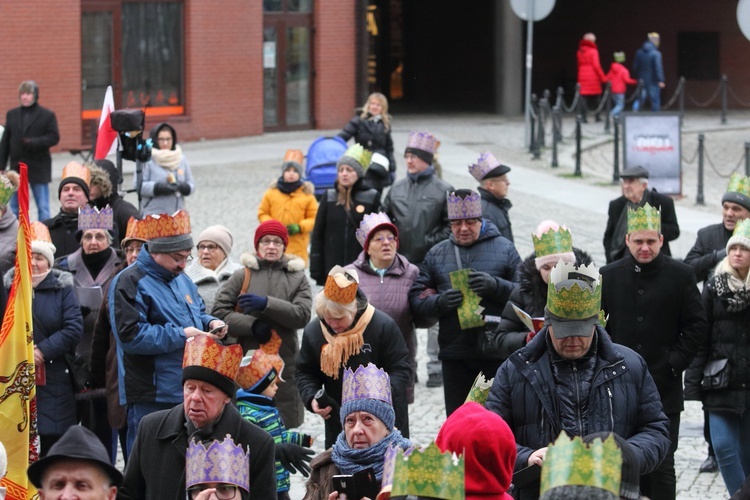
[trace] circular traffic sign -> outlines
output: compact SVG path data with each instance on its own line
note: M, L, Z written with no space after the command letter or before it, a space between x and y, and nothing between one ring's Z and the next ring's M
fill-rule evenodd
M741 31L746 38L750 41L750 0L739 0L737 8L737 20Z
M548 16L554 7L555 3L555 0L510 0L510 4L513 11L518 17L525 21L538 21L543 19ZM531 16L528 15L531 11Z

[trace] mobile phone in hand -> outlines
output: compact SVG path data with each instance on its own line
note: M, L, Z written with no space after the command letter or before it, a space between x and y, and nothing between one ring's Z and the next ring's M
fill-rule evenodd
M227 325L225 324L224 324L214 328L209 331L210 334L215 334L221 330Z

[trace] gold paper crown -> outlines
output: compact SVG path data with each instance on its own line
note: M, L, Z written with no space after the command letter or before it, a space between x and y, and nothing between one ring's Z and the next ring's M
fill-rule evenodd
M141 241L143 242L147 241L145 233L145 224L143 224L143 221L136 219L131 216L127 224L126 233L121 243L121 248L127 246L130 241L135 240Z
M741 194L745 196L750 197L750 177L742 176L736 173L731 175L729 183L726 192L732 192Z
M560 226L558 230L551 228L541 235L541 237L537 237L536 234L532 234L532 238L534 247L535 255L537 258L545 256L573 252L572 241L572 237L570 231L564 226Z
M113 209L108 205L100 210L97 208L86 205L83 207L79 208L78 223L78 231L84 231L90 229L96 229L109 230L113 229Z
M354 270L347 270L342 267L337 265L332 268L327 277L324 289L324 295L334 302L342 304L349 304L355 301L359 281L357 272Z
M355 143L346 150L343 155L352 158L360 164L364 169L368 168L371 162L372 156L372 152L366 149L362 145Z
M616 443L614 437L610 435L603 443L598 437L588 447L578 435L571 440L563 431L555 442L548 448L541 474L541 483L540 494L559 486L591 486L611 492L619 499L620 493L622 462L622 454Z
M207 335L198 335L187 339L185 346L182 369L191 366L197 366L210 369L218 373L231 380L235 380L237 376L243 355L243 349L239 344L235 344L227 346L223 346L219 344Z
M294 162L298 163L302 165L304 161L304 154L301 150L297 149L290 149L287 150L283 159L283 163L290 162Z
M398 449L394 470L391 496L395 497L411 495L446 500L465 500L464 466L465 466L463 457L458 457L450 452L442 453L433 441L429 446L421 450L415 450L408 457L404 457L404 450Z
M64 167L62 172L61 181L69 177L73 177L82 179L88 187L90 185L91 175L90 170L85 166L75 161L71 161Z
M602 291L600 275L594 264L577 266L561 261L552 270L549 277L547 300L547 307L552 314L561 318L574 320L591 318L598 315L601 308L601 297ZM580 283L587 283L583 287Z
M147 215L139 224L143 225L142 233L146 240L188 234L191 232L190 219L189 214L183 210L179 210L172 215L164 214L157 214Z
M488 398L492 384L493 384L494 378L487 381L482 372L480 372L477 376L467 396L465 402L475 402L483 406L484 406Z
M9 178L5 175L0 175L0 206L6 206L8 202L17 189L17 185L14 185Z
M264 344L258 349L248 351L247 355L242 358L237 376L235 380L240 387L244 389L249 390L266 377L274 370L279 381L283 382L282 374L285 364L283 360L278 353L278 346L274 352L268 352L269 349L262 347L269 343L280 345L281 339L277 332L273 330L271 339L268 343Z
M661 218L660 211L656 208L647 203L642 207L640 207L636 210L628 209L627 216L627 233L630 234L637 231L650 231L654 230L661 234Z
M35 221L30 224L30 237L31 241L42 241L47 243L51 243L51 238L48 227L41 222Z

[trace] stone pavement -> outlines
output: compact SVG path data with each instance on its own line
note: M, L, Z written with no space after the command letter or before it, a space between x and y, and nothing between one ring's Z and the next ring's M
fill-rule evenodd
M596 263L604 264L602 241L609 201L620 195L619 187L611 183L612 147L611 136L604 133L602 125L593 123L584 126L583 177L573 178L573 140L567 139L559 151L560 168L552 169L549 165L550 150L544 150L541 159L534 161L523 144L523 119L474 114L470 115L413 115L396 117L393 133L399 178L404 176L404 163L400 158L410 129L428 129L441 140L440 157L445 179L456 187L477 187L465 168L487 149L512 167L509 197L513 203L511 217L517 249L523 258L533 250L530 235L541 220L553 219L568 226L573 234L575 245L591 253ZM257 206L268 184L280 174L280 160L287 148L306 149L315 137L336 134L336 130L275 133L256 137L190 143L182 145L197 183L196 193L186 200L195 235L210 224L222 223L231 230L235 239L233 256L236 260L242 252L252 248L252 235L257 223ZM683 129L683 198L675 202L682 235L671 246L676 257L684 257L694 242L698 228L720 221L720 198L727 185L726 175L739 164L750 125L750 114L730 114L728 125L720 126L718 112L714 114L687 114ZM687 402L682 418L680 443L677 453L678 499L728 498L719 474L698 474L698 467L705 457L706 448L702 435L702 413L698 402ZM416 443L425 444L434 438L444 418L442 389L426 389L425 355L422 350L415 404L410 407L411 434ZM698 132L706 132L706 146L714 166L706 165L705 207L695 206L695 142ZM324 440L322 421L309 412L300 430L316 437L315 450L320 451ZM54 178L59 179L61 169L72 157L67 154L54 155ZM292 498L302 498L305 482L298 476L293 479ZM126 187L132 184L133 163L126 162ZM563 132L566 138L572 130L572 119L565 118ZM425 345L425 331L418 331L420 345ZM59 209L56 200L51 200L53 214ZM137 204L135 195L131 193L126 198Z

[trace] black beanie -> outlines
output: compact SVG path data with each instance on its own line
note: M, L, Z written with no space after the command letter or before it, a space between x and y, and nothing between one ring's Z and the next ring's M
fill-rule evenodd
M218 372L207 367L194 365L183 368L182 373L182 383L184 384L186 380L192 379L210 383L218 388L230 397L235 396L236 388L234 381L222 375Z
M427 163L431 165L435 159L433 154L423 150L409 147L405 148L405 153L409 153L413 154L421 159Z
M64 185L70 183L74 183L80 186L83 190L88 201L90 197L89 187L84 180L78 177L69 176L61 180L58 189L58 199L60 199L62 189Z

